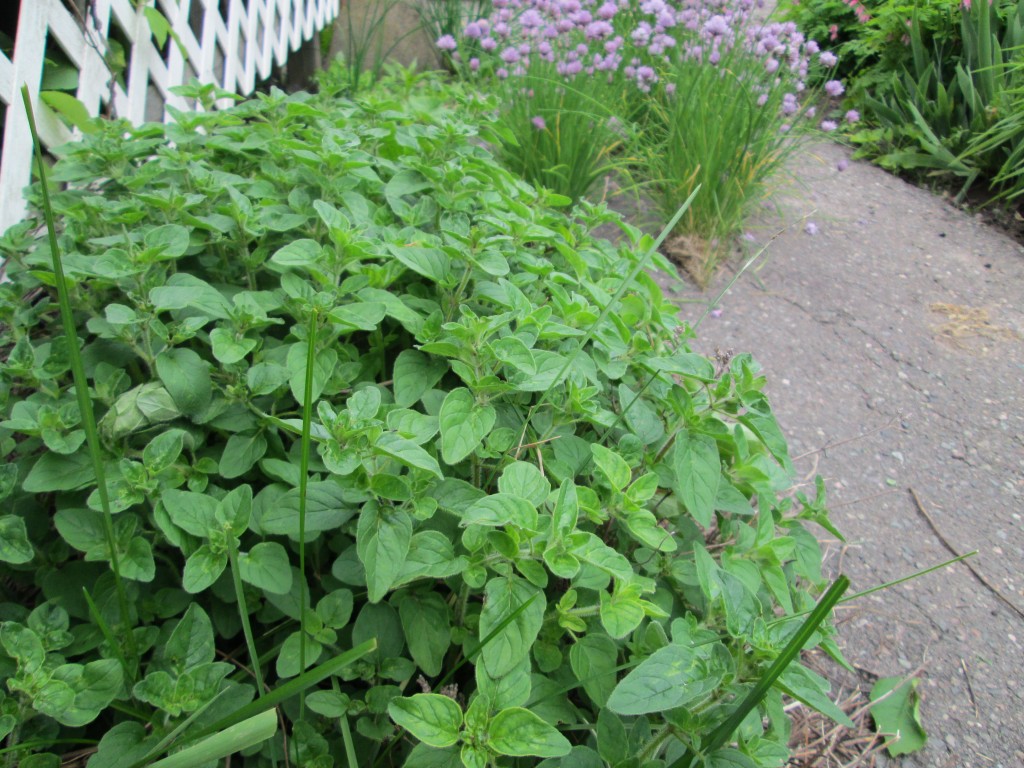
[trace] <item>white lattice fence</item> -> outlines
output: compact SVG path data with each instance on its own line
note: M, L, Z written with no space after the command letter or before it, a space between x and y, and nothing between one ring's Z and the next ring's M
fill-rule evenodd
M32 96L43 144L54 147L72 138L72 133L38 98L48 49L55 45L79 72L77 96L91 115L112 114L136 122L168 120L167 105L183 109L193 107L169 89L194 79L245 95L252 91L258 79L268 78L274 65L284 65L289 55L336 17L340 0L96 0L22 0L12 59L0 52L0 99L6 107L0 173L0 233L19 220L26 209L21 192L31 179L31 140L19 90L26 84ZM157 45L145 7L155 7L164 15L174 33L162 48ZM125 65L121 71L108 65L111 38L125 47Z

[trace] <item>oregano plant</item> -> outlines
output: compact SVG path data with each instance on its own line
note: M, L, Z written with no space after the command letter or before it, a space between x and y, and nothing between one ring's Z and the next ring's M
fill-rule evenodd
M842 720L823 679L796 661L764 677L795 636L838 655L827 622L796 635L824 585L812 522L830 527L822 496L793 498L793 468L755 361L746 353L716 364L687 348L688 327L647 269L666 268L652 241L603 206L538 191L500 168L482 145L493 136L486 105L430 78L403 76L351 101L335 96L344 78L334 72L316 95L271 93L223 112L181 113L167 126L108 123L61 151L52 176L65 186L52 195L75 334L59 324L51 247L31 220L2 235L8 282L0 284L0 471L2 585L0 736L24 764L56 765L62 752L94 748L89 768L142 765L167 749L208 757L245 721L245 747L233 765L480 767L518 763L662 766L690 755L712 765L781 766L788 758L785 695ZM70 348L80 348L109 491L110 537L70 369ZM275 736L259 713L278 706L282 728ZM619 228L619 244L593 234L606 223ZM731 724L743 699L750 715Z

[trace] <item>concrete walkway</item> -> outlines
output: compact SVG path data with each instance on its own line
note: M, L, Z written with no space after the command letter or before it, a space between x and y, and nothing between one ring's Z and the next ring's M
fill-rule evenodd
M859 591L951 558L950 550L979 553L970 561L981 579L961 563L841 608L841 644L852 663L881 675L901 675L922 667L922 717L930 738L926 749L901 764L931 768L1018 768L1024 765L1024 405L1024 247L937 198L865 163L853 162L841 173L836 164L850 153L837 145L822 145L798 156L793 169L807 186L784 199L780 216L768 212L754 236L763 243L788 226L768 247L761 269L745 273L720 303L721 315L704 320L695 347L708 354L720 350L752 351L769 378L769 392L802 477L825 476L834 519L849 541L828 544L832 572L845 571ZM727 268L705 293L684 289L681 298L707 300L717 295L731 276ZM696 305L687 304L683 315L700 316Z

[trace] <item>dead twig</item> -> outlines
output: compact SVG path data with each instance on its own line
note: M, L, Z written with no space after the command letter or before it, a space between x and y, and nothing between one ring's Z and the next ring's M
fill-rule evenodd
M1024 619L1024 610L1010 600L978 570L967 560L961 561L982 585L1022 619ZM927 511L913 488L908 488L918 511L943 545L955 556L959 558L965 557L965 555L957 551L943 534Z

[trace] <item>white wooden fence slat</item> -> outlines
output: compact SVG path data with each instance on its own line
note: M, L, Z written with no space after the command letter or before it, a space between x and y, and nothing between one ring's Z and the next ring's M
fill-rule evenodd
M24 84L29 88L43 145L50 149L76 136L54 113L40 103L39 94L48 44L57 45L80 74L76 95L91 115L112 114L137 124L149 119L171 119L166 107L189 108L187 101L170 90L193 79L244 95L251 93L258 79L266 79L276 65L285 65L289 54L338 16L339 0L228 0L226 18L221 15L219 0L147 0L143 5L159 9L176 35L162 54L154 40L143 7L136 7L136 0L87 0L82 18L69 11L61 0L29 0L22 2L13 56L0 55L0 100L6 108L0 169L0 233L21 219L26 208L22 192L31 180L32 143L19 91ZM108 59L112 37L127 43L125 71L112 73ZM193 29L190 19L200 20L199 30ZM225 98L218 106L232 103Z

